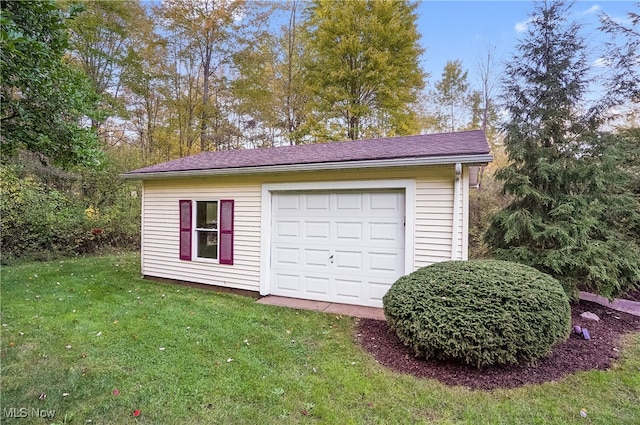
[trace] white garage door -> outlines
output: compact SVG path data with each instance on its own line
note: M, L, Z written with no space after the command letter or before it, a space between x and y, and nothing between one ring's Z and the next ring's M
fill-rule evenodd
M404 274L405 195L403 190L387 190L383 191L293 192L274 192L272 199L271 260L271 292L275 295L378 307L382 307L382 298L394 281Z

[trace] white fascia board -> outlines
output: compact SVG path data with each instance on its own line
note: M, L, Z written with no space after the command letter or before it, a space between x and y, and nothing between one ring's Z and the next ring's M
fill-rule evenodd
M139 180L184 177L239 175L297 172L306 171L340 170L351 169L421 166L454 164L459 163L467 165L482 165L491 162L494 157L490 154L480 154L476 155L464 155L433 157L405 158L397 159L355 161L293 164L250 167L177 171L128 174L122 174L119 176L126 179Z

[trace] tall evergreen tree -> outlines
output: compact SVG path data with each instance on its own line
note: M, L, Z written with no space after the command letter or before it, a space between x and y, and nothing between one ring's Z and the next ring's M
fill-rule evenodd
M579 25L566 21L571 5L560 2L537 2L526 37L519 43L518 52L507 65L503 98L510 117L505 126L506 134L504 144L511 163L496 174L503 183L505 192L513 197L511 204L493 217L485 238L496 257L529 264L560 279L570 294L575 295L580 287L611 297L634 287L640 279L640 250L630 231L639 219L640 204L627 190L626 175L621 170L609 136L598 131L598 117L586 111L585 96L589 82L585 39L581 36Z
M416 28L415 4L411 5L406 1L378 0L352 0L344 3L331 0L316 0L311 4L309 24L310 34L311 62L308 68L308 80L316 94L314 103L317 110L324 114L322 121L329 127L334 126L337 138L359 139L365 137L412 133L417 129L416 118L410 106L416 101L419 89L423 87L423 75L418 62L422 50L419 46L419 34Z
M619 146L623 159L623 166L632 174L632 185L631 190L640 198L640 50L640 1L635 4L636 11L628 12L625 20L615 19L605 14L601 16L601 30L610 35L610 39L606 43L605 61L610 64L609 68L611 72L607 84L607 95L602 103L602 108L612 110L618 113L612 117L624 122L618 126ZM640 243L640 227L637 232L637 237Z

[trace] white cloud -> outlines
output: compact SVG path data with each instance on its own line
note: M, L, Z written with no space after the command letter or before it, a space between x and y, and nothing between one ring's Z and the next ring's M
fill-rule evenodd
M593 67L600 68L604 68L609 66L609 62L606 58L600 57L598 58L592 62L591 66Z
M601 10L601 8L598 4L591 6L589 9L582 13L583 16L595 13Z
M532 18L530 18L526 20L521 22L517 22L514 27L515 31L519 33L522 33L526 31L530 22L532 22Z

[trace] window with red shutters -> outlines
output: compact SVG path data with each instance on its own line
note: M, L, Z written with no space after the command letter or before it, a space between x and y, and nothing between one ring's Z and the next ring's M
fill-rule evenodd
M193 226L193 200L179 200L180 226L179 259L191 262L193 249L192 244L195 238L196 244L196 258L218 259L219 264L234 265L234 200L206 201L196 201L196 227Z

